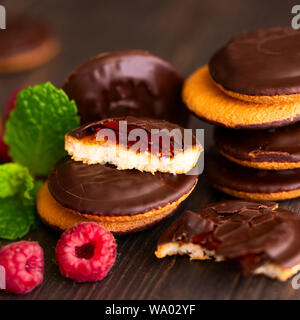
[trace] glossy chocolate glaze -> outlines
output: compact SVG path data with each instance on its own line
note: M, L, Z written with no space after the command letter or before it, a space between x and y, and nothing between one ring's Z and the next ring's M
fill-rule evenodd
M71 131L71 132L67 134L79 140L87 136L93 137L99 140L115 142L130 147L138 143L140 147L138 151L141 152L149 151L154 154L160 157L172 157L178 153L196 146L196 136L185 134L184 129L178 125L163 120L140 118L128 116L130 117L123 117L107 119L85 125L82 126ZM114 134L112 137L103 131L103 136L101 136L101 130L108 129L113 130ZM119 122L126 122L127 131L122 132L122 126L120 131ZM145 137L142 137L141 130L143 130ZM139 143L141 138L145 138L141 141L142 144ZM132 131L136 129L138 131Z
M1 30L0 43L0 58L8 57L11 55L20 54L28 50L34 49L40 45L44 42L52 38L52 34L46 25L41 21L30 18L23 16L17 16L19 17L8 18L7 25L5 30Z
M265 95L269 96L278 95L286 95L300 93L300 30L295 30L290 27L275 27L273 28L257 30L252 32L235 37L214 54L209 63L210 74L215 81L226 89L236 92L249 95Z
M161 207L178 200L181 197L191 191L197 180L197 176L185 175L175 175L164 173L157 173L154 175L134 170L117 170L114 166L96 164L92 165L85 164L68 159L65 159L57 164L49 175L48 184L50 192L56 201L65 207L84 213L99 215L112 216L133 215L146 212Z
M89 60L80 66L67 78L62 87L69 97L75 100L81 117L82 124L108 118L131 115L162 119L184 124L187 118L187 111L182 102L181 95L181 91L183 83L183 78L169 63L145 51L131 50L125 51L106 53L100 55Z
M238 159L242 160L258 162L300 162L300 122L297 123L286 127L266 130L240 130L238 131L219 127L215 127L214 135L214 139L218 149L226 154Z
M244 167L230 161L218 153L214 150L211 150L205 154L205 173L212 184L232 189L238 191L253 193L275 193L280 192L300 189L300 169L282 170L274 171L276 170L262 170L246 167Z
M197 243L206 248L213 246L217 256L221 256L229 260L235 260L241 264L241 266L246 273L256 268L261 264L271 261L289 269L300 262L300 215L296 213L283 209L277 208L277 204L273 202L260 202L233 200L229 200L205 206L198 212L187 211L183 218L174 223L162 236L159 243L166 243L179 241Z

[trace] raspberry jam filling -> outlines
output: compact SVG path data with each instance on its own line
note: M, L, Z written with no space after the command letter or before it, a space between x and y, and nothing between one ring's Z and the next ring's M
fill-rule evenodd
M260 266L268 262L269 260L265 254L259 253L261 254L249 254L236 258L236 259L240 265L244 274L246 275Z
M142 127L132 124L128 124L123 128L119 126L120 121L116 120L108 120L94 126L89 127L89 135L96 134L100 141L107 142L111 138L107 136L107 130L105 133L104 129L108 129L113 130L114 134L112 138L114 143L125 145L129 149L134 149L137 153L149 151L153 154L156 154L160 158L164 157L169 158L173 158L175 154L175 141L174 136L170 135L170 136L165 132L160 130L158 133L154 133ZM101 136L101 131L103 131L103 136ZM144 132L141 135L141 130ZM132 131L136 129L136 132ZM181 149L179 145L179 150Z
M268 261L267 257L263 254L249 254L251 253L232 259L232 261L237 262L241 267L244 274L249 274L249 273ZM208 250L216 251L219 246L220 246L220 242L215 239L213 235L213 231L194 236L191 240L192 242L193 243L201 245L204 248Z
M219 242L214 240L213 237L213 232L207 232L196 236L191 239L193 243L201 245L203 247L208 250L215 250L219 247L220 243Z

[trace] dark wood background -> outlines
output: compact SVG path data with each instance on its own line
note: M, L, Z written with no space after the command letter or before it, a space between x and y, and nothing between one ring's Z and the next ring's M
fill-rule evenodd
M176 66L186 77L198 67L206 63L215 50L234 35L260 27L290 24L292 7L298 1L278 0L269 1L253 0L124 0L85 0L10 0L0 2L6 6L8 14L25 12L42 17L53 25L62 42L62 50L59 56L44 67L25 73L0 77L0 102L2 106L7 95L15 89L21 86L51 81L59 87L62 83L64 78L79 64L90 57L104 51L124 49L145 49L163 57ZM163 230L182 214L184 208L194 209L227 197L211 189L202 175L194 192L184 203L183 207L170 219L149 230L117 239L118 243L118 254L115 266L103 281L92 284L76 284L60 275L55 260L54 249L58 238L57 234L42 226L38 231L32 232L24 238L38 241L44 249L46 269L43 284L33 292L25 296L16 296L0 293L0 299L261 299L300 299L300 291L293 290L290 281L282 283L260 276L243 277L235 268L225 263L191 261L186 257L171 257L159 260L154 256L157 241ZM205 129L205 148L211 144L211 126L204 123L191 116L190 127ZM280 203L285 207L300 212L300 200L293 200ZM0 247L8 242L0 240Z

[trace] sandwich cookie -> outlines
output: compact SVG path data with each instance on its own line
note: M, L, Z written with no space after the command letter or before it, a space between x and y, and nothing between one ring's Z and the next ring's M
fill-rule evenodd
M101 54L87 61L74 70L65 81L62 88L66 92L70 99L74 99L77 105L82 124L101 120L107 118L125 116L129 115L133 116L154 118L166 120L184 125L187 120L188 113L182 102L181 93L183 82L183 77L167 62L160 58L145 51L135 50L127 50L129 51L110 52Z
M5 30L1 30L0 45L0 73L10 73L22 71L40 66L44 64L57 55L59 48L59 42L48 27L43 22L28 17L18 16L7 21L7 25Z
M189 255L191 259L205 260L210 259L217 261L230 261L239 265L244 274L263 274L269 277L284 281L295 274L300 270L300 218L299 214L278 207L277 203L269 202L255 202L232 200L208 205L201 208L199 212L187 211L183 217L168 228L160 239L155 253L158 258L162 258L168 255L185 254Z
M282 200L300 197L300 169L280 170L263 170L241 166L229 160L212 150L205 155L205 173L213 187L222 191L223 192L236 197L245 199L262 200Z
M253 168L272 170L280 170L300 168L300 124L298 121L297 123L286 127L266 130L262 131L263 130L242 130L238 131L219 127L216 127L214 133L214 140L219 152L232 161L244 166L255 167Z
M235 98L257 104L286 104L300 102L300 63L299 59L300 43L300 30L295 30L290 27L272 27L274 28L262 29L238 36L234 38L218 51L211 59L209 63L209 68L211 76L220 89L229 95Z
M208 67L204 66L198 70L186 80L183 90L183 99L187 106L195 115L204 120L217 125L238 129L263 129L279 127L291 124L300 120L300 100L287 103L283 103L279 105L265 104L254 102L252 103L231 97L218 88L216 84L212 79L209 73Z
M65 230L83 221L91 221L96 222L115 234L123 234L135 232L150 227L172 214L182 201L191 193L197 182L197 176L191 175L176 175L164 173L158 173L154 175L134 170L117 170L114 166L96 164L90 165L68 159L59 162L50 174L47 181L42 187L38 194L37 201L37 210L42 220L48 225L61 230Z
M82 126L73 130L65 136L65 148L74 160L90 164L101 163L99 164L109 163L114 164L119 170L132 169L154 173L157 171L178 174L186 173L196 166L198 159L203 148L191 131L186 130L179 126L163 120L150 119L130 117L122 117L103 120Z

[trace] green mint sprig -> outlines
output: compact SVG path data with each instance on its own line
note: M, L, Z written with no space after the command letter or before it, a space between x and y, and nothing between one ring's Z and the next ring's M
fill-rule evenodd
M14 162L0 165L0 238L11 240L21 238L25 235L32 229L36 228L39 222L36 213L36 195L42 183L41 181L35 181L33 177L46 177L53 166L58 160L66 155L64 148L64 135L72 129L78 126L80 121L77 115L77 109L74 101L70 101L64 92L54 87L50 82L27 88L19 92L15 108L11 113L10 117L6 124L6 128L4 140L9 146L9 152Z
M12 111L9 119L6 124L6 128L4 140L9 146L10 155L14 161L27 167L33 177L40 176L46 176L57 161L67 154L64 149L64 135L69 131L79 125L79 118L77 114L77 109L74 101L71 102L63 90L55 88L51 83L47 82L33 87L29 87L19 92L16 104L16 108Z

